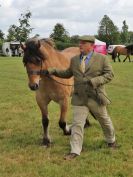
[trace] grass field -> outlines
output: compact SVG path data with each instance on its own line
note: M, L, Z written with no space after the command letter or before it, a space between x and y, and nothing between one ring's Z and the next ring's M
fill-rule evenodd
M55 144L46 150L41 144L42 135L43 133L41 123L41 115L34 97L34 92L29 91L27 84L27 77L21 58L1 58L0 59L0 177L133 177L133 63L126 62L124 63L112 63L115 74L115 78L111 83L107 85L107 92L113 103L109 106L108 111L112 118L115 127L117 142L121 145L120 149L114 150L107 149L106 147L101 129L97 121L90 117L90 121L92 125L90 128L85 130L84 143L84 150L79 157L70 162L63 160L64 154L68 153L70 149L69 144L69 137L64 137L61 130L59 129L58 124L59 110L58 105L52 102L49 106L50 120L50 135ZM71 123L71 106L68 116L68 122Z

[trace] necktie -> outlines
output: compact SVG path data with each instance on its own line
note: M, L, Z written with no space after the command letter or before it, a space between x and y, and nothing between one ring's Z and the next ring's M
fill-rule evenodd
M87 56L85 55L84 55L81 61L81 66L80 64L81 70L84 74L85 70L85 61Z

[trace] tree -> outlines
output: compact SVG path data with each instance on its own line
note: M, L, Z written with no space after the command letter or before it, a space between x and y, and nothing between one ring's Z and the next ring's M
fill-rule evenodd
M0 51L2 49L2 45L4 41L4 32L3 34L2 30L0 30Z
M74 44L78 44L79 42L79 35L73 35L72 37L71 35L70 42Z
M14 24L9 27L8 32L7 40L10 41L14 40L18 41L22 41L23 42L27 40L29 36L29 35L33 29L33 28L30 27L29 20L30 19L32 14L31 13L29 10L28 12L25 13L27 14L21 14L21 18L19 18L19 26L14 25Z
M3 34L2 30L0 30L0 39L3 40L4 40L4 32Z
M129 37L128 42L129 44L133 44L133 31L129 31L128 33Z
M67 43L71 41L70 40L69 34L62 24L58 23L57 23L54 28L53 31L54 32L50 34L50 38L52 38L56 43L56 41L65 42Z
M7 41L13 41L17 40L17 28L19 28L15 25L11 25L8 30Z
M118 44L120 41L120 34L118 29L117 26L115 26L112 20L106 15L104 15L104 16L100 22L100 25L98 31L98 38L101 40L106 42L108 44L106 45L114 44Z
M126 21L124 19L121 33L121 42L124 44L128 43L129 39L128 26L126 23Z

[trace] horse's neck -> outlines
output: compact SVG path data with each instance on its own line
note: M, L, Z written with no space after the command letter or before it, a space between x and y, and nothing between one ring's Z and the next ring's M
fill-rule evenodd
M75 56L80 55L80 52L79 47L71 47L64 49L62 52L62 53L69 61Z
M56 67L57 68L61 68L62 63L63 55L59 54L61 53L55 50L55 49L51 47L47 47L46 49L45 47L45 51L47 54L47 56L43 63L43 68L46 69ZM65 60L64 63L65 65Z
M68 68L70 64L70 60L66 59L68 58L62 54L61 53L61 52L55 50L51 50L50 52L49 50L49 54L46 60L45 59L43 65L45 69L51 68L64 69Z
M44 46L45 48L44 50L47 54L47 58L44 62L44 66L45 68L54 67L61 69L65 69L69 67L72 56L73 57L77 55L79 55L80 52L78 47L71 47L67 49L66 49L63 51L62 52L58 51L52 47L50 46Z

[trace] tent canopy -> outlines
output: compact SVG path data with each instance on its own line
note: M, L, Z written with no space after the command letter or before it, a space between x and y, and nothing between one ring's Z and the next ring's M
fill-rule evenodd
M95 45L106 45L106 43L97 39L95 39Z
M106 45L106 43L97 39L95 39L94 51L100 53L101 53L105 55L107 54Z

